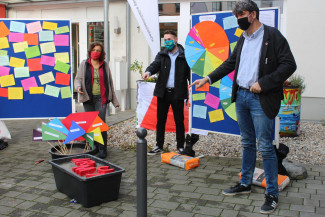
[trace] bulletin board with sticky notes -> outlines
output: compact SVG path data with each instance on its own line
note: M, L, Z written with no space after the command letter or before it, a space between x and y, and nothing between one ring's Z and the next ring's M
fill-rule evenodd
M71 65L71 24L70 20L30 20L0 19L0 119L23 119L61 117L65 117L72 113L73 109Z
M185 56L188 64L192 71L192 82L198 79L205 77L222 64L231 54L239 38L243 32L238 26L236 17L230 12L213 13L192 15L192 28L187 37L185 44ZM210 132L216 132L236 135L240 135L240 131L237 122L235 103L231 103L232 88L234 76L234 71L211 85L207 84L198 89L192 88L192 104L191 127L195 130L202 130ZM278 28L279 18L279 8L260 9L260 21L264 24Z

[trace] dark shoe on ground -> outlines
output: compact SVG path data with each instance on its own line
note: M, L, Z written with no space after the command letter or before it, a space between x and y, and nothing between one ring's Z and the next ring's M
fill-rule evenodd
M8 142L3 141L5 140L0 139L0 150L2 150L8 147Z
M269 214L273 212L274 212L278 205L278 197L276 196L266 194L265 197L265 201L261 208L260 213L265 214Z
M184 152L184 148L180 147L181 148L177 148L177 153L179 154L183 154Z
M157 146L156 147L147 153L147 155L154 155L163 153L163 150Z
M223 195L232 196L239 194L247 194L251 193L251 185L249 185L246 187L240 183L235 186L228 189L223 190L222 193Z
M101 149L100 148L98 157L102 159L103 159L107 157L107 150L105 149Z

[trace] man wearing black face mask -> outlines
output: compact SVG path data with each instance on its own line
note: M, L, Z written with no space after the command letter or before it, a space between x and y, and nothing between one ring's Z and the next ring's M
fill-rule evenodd
M190 69L185 59L184 49L181 45L177 43L177 37L175 32L171 30L164 31L165 49L157 54L155 60L147 67L146 72L142 76L145 81L150 76L159 72L158 80L157 80L154 92L154 96L157 96L157 114L156 137L156 147L147 153L150 155L155 155L163 152L165 129L168 111L170 106L172 107L176 126L176 133L177 149L179 153L183 153L184 149L185 136L184 117L184 99L188 99L188 81L190 81Z
M241 179L239 184L223 191L223 195L233 195L250 193L252 181L256 160L256 138L258 141L258 148L263 158L263 164L267 185L265 195L265 201L261 208L260 212L264 214L272 213L278 205L278 181L277 177L278 173L276 154L272 142L273 121L279 111L281 99L283 99L283 82L293 74L296 69L296 64L287 41L277 29L262 24L259 20L259 10L255 2L248 0L241 0L236 3L233 10L233 14L237 17L239 27L244 31L230 57L220 66L208 76L192 83L198 88L207 82L214 83L234 70L235 72L232 93L232 102L236 102L236 110L238 123L241 133L241 141L243 148Z

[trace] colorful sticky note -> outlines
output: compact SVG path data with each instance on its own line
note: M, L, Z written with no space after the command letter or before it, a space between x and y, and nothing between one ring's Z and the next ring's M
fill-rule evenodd
M32 94L44 94L44 87L42 86L40 87L30 87L29 89L29 93Z
M54 37L54 41L56 46L69 46L69 35L55 35Z
M207 93L206 98L204 102L207 105L215 109L218 109L220 101L220 98L209 93Z
M237 41L230 44L230 46L231 51L232 53L234 49L237 44Z
M70 84L71 75L70 74L60 73L58 72L56 73L55 84L68 85Z
M29 68L30 73L32 71L42 71L43 69L41 62L41 58L36 58L34 59L27 59L27 65Z
M10 60L9 66L14 67L24 67L25 63L25 59L15 58L17 57L11 57Z
M41 58L41 64L45 65L54 66L55 64L55 57L53 57L42 55Z
M10 32L9 35L9 42L23 42L24 40L24 33L18 33Z
M53 74L51 70L50 72L48 72L38 76L40 81L42 85L49 83L55 80Z
M0 23L0 38L7 36L8 36L9 32L10 32L8 28L2 20Z
M56 52L56 50L54 42L46 42L48 43L44 43L40 44L42 54L52 53Z
M223 110L221 109L217 109L219 110L210 111L209 113L210 123L211 123L224 120Z
M9 87L8 90L8 99L11 100L22 100L23 98L23 88L21 87Z
M39 34L39 41L53 41L54 39L54 35L53 31L40 31Z
M18 68L14 68L14 72L15 78L30 77L29 70L29 68L27 67L16 67Z
M31 87L38 87L35 77L32 77L22 80L21 81L22 86L25 92L26 91L30 90Z
M56 61L56 63L54 69L56 70L67 74L69 72L70 66L69 64L64 63L60 61Z
M27 59L28 59L40 56L41 54L40 55L40 50L38 46L36 45L37 46L32 46L25 49L25 54Z
M55 34L60 34L69 32L69 27L67 26L62 26L64 27L60 27L56 29L55 30Z
M224 30L230 29L233 28L238 27L237 18L233 15L225 18L223 18L223 22Z
M26 24L27 32L30 33L36 33L42 31L42 29L40 21L35 21L37 22L34 22Z
M198 94L194 94L192 95L193 101L204 100L205 100L206 96L205 97L205 93L200 93Z
M237 28L234 35L238 37L242 36L240 35L245 31L241 30L243 29Z
M201 87L194 90L198 91L207 91L208 93L209 89L209 83L207 83L209 82L206 83Z
M55 30L56 29L58 24L56 23L51 22L43 21L43 29L51 30Z
M60 92L60 88L50 85L46 85L45 89L45 93L43 94L51 96L58 98Z
M28 45L37 45L39 44L38 35L39 34L35 34L25 33L24 36L24 41L27 41Z
M212 84L210 85L213 87L219 88L220 86L221 80L217 80L219 81L215 82Z
M67 87L62 87L61 90L61 95L62 99L69 98L71 98L72 94L71 95L71 90L70 86L65 86Z
M9 75L10 69L9 67L0 66L0 76L2 76Z
M0 39L0 49L9 48L9 44L8 39L7 37L3 37L1 38Z
M4 97L8 98L8 89L4 88L0 88L0 97Z
M8 55L8 51L6 50L0 50L0 56L7 56Z
M68 63L70 62L69 59L69 52L63 52L61 53L56 53L54 54L55 60L56 60L60 61L64 63Z
M5 56L0 56L0 66L8 66L9 64L9 56L7 55Z
M15 32L24 33L25 31L25 23L22 22L12 21L10 23L10 30L11 32Z
M202 106L194 104L193 107L193 117L202 118L202 119L206 119L207 108L206 106Z
M24 42L13 43L12 46L13 44L14 53L16 53L23 52L27 47L28 49L28 44L25 40Z

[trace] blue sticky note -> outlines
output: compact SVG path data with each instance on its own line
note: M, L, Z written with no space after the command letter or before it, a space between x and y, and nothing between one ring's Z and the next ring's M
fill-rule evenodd
M48 126L58 131L67 135L69 133L68 129L64 126L58 118L56 118L54 119L47 124L47 126Z
M202 119L206 119L207 109L207 107L205 106L195 105L194 103L193 108L193 117L202 118Z
M225 30L238 27L237 19L234 15L229 17L223 18L223 22L224 30Z
M9 56L7 55L3 56L0 56L0 66L9 66Z
M69 132L64 142L64 144L66 144L75 139L85 134L85 130L82 129L76 122L72 121L69 131Z
M25 33L25 27L26 27L25 23L13 21L11 21L10 24L10 31L13 32Z
M40 31L39 34L39 41L52 41L54 40L54 36L53 31Z

